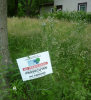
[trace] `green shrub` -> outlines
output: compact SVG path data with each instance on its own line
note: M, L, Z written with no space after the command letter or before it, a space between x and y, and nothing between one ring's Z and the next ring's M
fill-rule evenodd
M52 17L54 17L58 19L63 19L71 21L70 20L76 21L80 21L78 20L84 21L84 20L88 22L91 22L91 13L89 13L82 11L70 11L72 12L66 11L61 11L59 12L55 12L48 14L44 15L44 18L46 18L50 15Z
M19 3L18 6L17 16L22 17L20 16L25 16L25 11L24 13L25 9L25 8L22 7L21 3Z
M91 13L87 14L86 18L88 22L91 22Z

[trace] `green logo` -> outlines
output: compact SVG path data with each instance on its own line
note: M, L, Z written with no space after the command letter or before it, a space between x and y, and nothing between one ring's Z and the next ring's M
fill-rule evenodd
M40 60L40 58L38 58L37 57L36 62L39 62Z

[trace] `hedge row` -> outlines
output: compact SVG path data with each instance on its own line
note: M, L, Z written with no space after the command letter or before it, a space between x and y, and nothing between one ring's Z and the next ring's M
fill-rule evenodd
M88 12L79 11L75 12L77 11L70 11L72 12L66 11L61 11L57 12L49 13L43 16L46 18L49 16L54 17L58 19L63 19L72 20L79 21L77 20L82 20L83 21L84 20L91 23L91 12L87 13Z

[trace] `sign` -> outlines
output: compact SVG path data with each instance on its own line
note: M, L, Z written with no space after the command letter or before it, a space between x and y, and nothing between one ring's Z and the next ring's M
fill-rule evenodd
M18 65L19 69L23 80L24 81L30 80L45 76L45 75L53 73L51 64L49 54L49 52L47 51L33 55L29 56L30 57L25 57L17 59L16 58Z

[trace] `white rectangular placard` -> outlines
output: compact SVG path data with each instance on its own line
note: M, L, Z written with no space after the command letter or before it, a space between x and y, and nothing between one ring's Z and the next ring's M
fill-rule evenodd
M45 75L53 73L51 64L50 59L49 52L47 51L33 55L29 56L30 57L25 57L17 59L16 58L18 66L23 80L24 81L30 80L45 76Z

